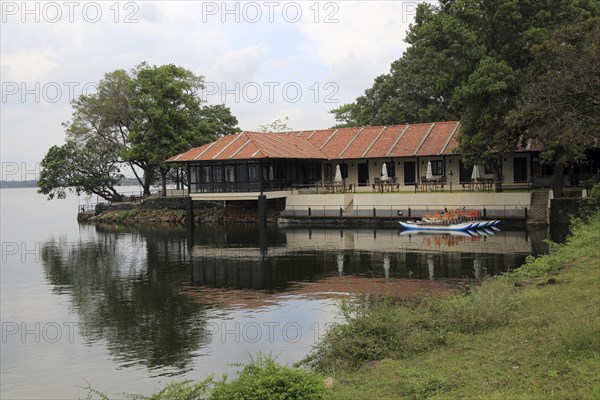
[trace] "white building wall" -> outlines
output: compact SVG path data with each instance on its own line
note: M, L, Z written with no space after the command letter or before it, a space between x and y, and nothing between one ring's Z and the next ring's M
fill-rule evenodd
M452 180L452 185L460 186L460 155L451 155L449 156L430 156L426 157L388 158L362 160L356 159L338 161L332 161L332 168L335 173L335 165L344 163L348 165L348 176L346 180L346 184L351 184L355 187L357 191L369 191L376 178L380 178L383 162L388 163L393 162L395 166L395 171L396 183L400 185L400 191L407 191L414 190L414 185L406 186L404 171L404 166L406 162L415 162L415 180L417 183L426 175L427 165L429 161L434 161L439 160L443 162L443 175L434 175L434 178L440 178L445 175L447 184ZM501 163L503 175L503 182L507 184L515 184L514 179L514 158L526 158L527 180L530 183L532 178L531 163L531 157L529 153L518 153L507 155L502 157L498 156L498 161ZM358 186L358 164L368 163L368 172L369 184L366 186ZM491 172L486 175L484 166L480 164L480 170L484 178L493 179L493 175ZM470 172L469 175L466 180L470 180Z

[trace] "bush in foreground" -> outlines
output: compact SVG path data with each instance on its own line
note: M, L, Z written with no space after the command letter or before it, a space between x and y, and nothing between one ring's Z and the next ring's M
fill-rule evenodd
M131 400L264 400L291 400L310 399L319 400L325 398L326 390L322 379L319 375L300 369L280 365L270 356L259 355L251 363L243 365L236 378L229 380L226 375L220 380L210 378L197 382L173 382L158 392L150 396L146 396L134 394L120 394L117 398L127 398ZM88 386L88 400L96 398L103 400L109 400L110 396Z
M386 358L401 359L430 350L446 343L452 333L475 333L508 323L509 317L515 306L513 285L504 280L489 280L469 293L434 294L415 303L399 304L391 298L380 299L373 304L368 306L357 302L343 302L341 308L344 319L343 323L334 325L322 340L302 362L320 372L333 373L339 370L353 370L369 362Z
M277 400L310 399L323 399L326 391L322 378L315 374L304 370L286 367L279 364L270 357L259 356L255 361L246 365L238 374L237 379L230 381L224 379L216 383L209 398L216 400L242 399L247 400L255 400L268 399Z

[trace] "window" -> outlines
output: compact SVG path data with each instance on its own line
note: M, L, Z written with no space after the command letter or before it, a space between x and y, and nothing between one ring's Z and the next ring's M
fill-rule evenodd
M258 171L258 165L256 164L250 164L248 167L248 172L250 181L257 181L259 180Z
M194 166L190 168L190 180L192 184L195 184L199 182L199 176L200 170L199 172L199 167Z
M203 166L202 169L202 182L205 183L209 183L212 181L211 178L211 167L209 166Z
M215 165L213 168L213 174L214 182L223 182L223 166L221 165Z
M225 168L225 181L228 182L235 182L235 169L234 165L226 165Z
M248 180L248 168L247 164L238 164L237 167L237 176L238 182L247 182Z
M443 175L443 161L441 160L433 160L432 162L431 160L432 170L432 174L435 175Z
M333 168L332 164L324 164L324 176L325 180L333 180L334 178L335 172L333 172Z

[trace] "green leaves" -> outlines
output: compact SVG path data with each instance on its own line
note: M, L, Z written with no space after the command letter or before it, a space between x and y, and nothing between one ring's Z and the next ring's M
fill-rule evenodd
M97 93L81 96L72 102L73 110L72 121L65 124L67 142L64 146L51 148L44 160L40 190L51 198L64 198L72 185L74 190L97 194L108 200L118 199L114 185L121 176L120 169L128 165L143 186L145 194L149 194L149 189L158 170L165 188L169 167L165 163L166 159L176 154L212 141L220 135L234 133L237 129L237 120L224 105L203 106L198 93L203 87L203 78L186 69L170 64L158 67L142 63L132 71L118 70L106 74L98 84ZM142 171L144 177L138 177L138 170Z
M400 59L393 62L389 73L376 78L373 85L353 103L331 110L340 126L381 125L428 122L460 118L459 151L469 164L484 163L495 153L512 152L522 140L536 139L545 144L548 151L542 158L550 161L558 156L561 162L576 160L581 157L591 134L598 136L597 131L600 99L598 85L598 45L600 37L591 31L591 20L600 14L600 2L589 0L568 1L558 0L442 0L438 5L422 4L418 6L415 21L404 40L411 45ZM500 178L500 170L494 170L495 177Z
M114 188L118 181L123 177L118 166L117 155L118 150L112 143L103 141L99 137L79 143L69 139L64 145L51 147L41 163L40 179L38 181L38 192L47 195L49 200L55 198L64 199L68 192L82 192L95 194L107 200L120 200L120 196Z

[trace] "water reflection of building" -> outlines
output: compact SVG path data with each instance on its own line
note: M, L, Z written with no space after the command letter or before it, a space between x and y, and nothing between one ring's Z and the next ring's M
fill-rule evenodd
M226 245L222 247L195 245L192 251L194 281L217 287L237 287L274 290L286 288L287 282L310 279L323 275L357 275L381 277L442 278L456 278L475 277L472 259L479 259L480 267L492 274L514 268L522 263L525 257L533 252L533 245L524 231L497 232L493 235L468 237L445 235L399 235L397 230L360 230L292 229L284 231L286 240L275 246L261 247Z
M429 290L440 290L455 287L468 279L480 279L486 274L495 274L519 266L532 251L532 245L523 231L502 232L484 237L463 238L444 235L399 235L397 230L293 229L284 231L286 241L264 248L248 246L240 247L229 245L217 248L197 244L192 250L192 265L191 282L193 286L186 289L187 293L203 301L212 301L224 304L256 307L266 304L279 295L298 295L316 297L329 297L344 293L371 295L390 295L400 297L411 297Z

